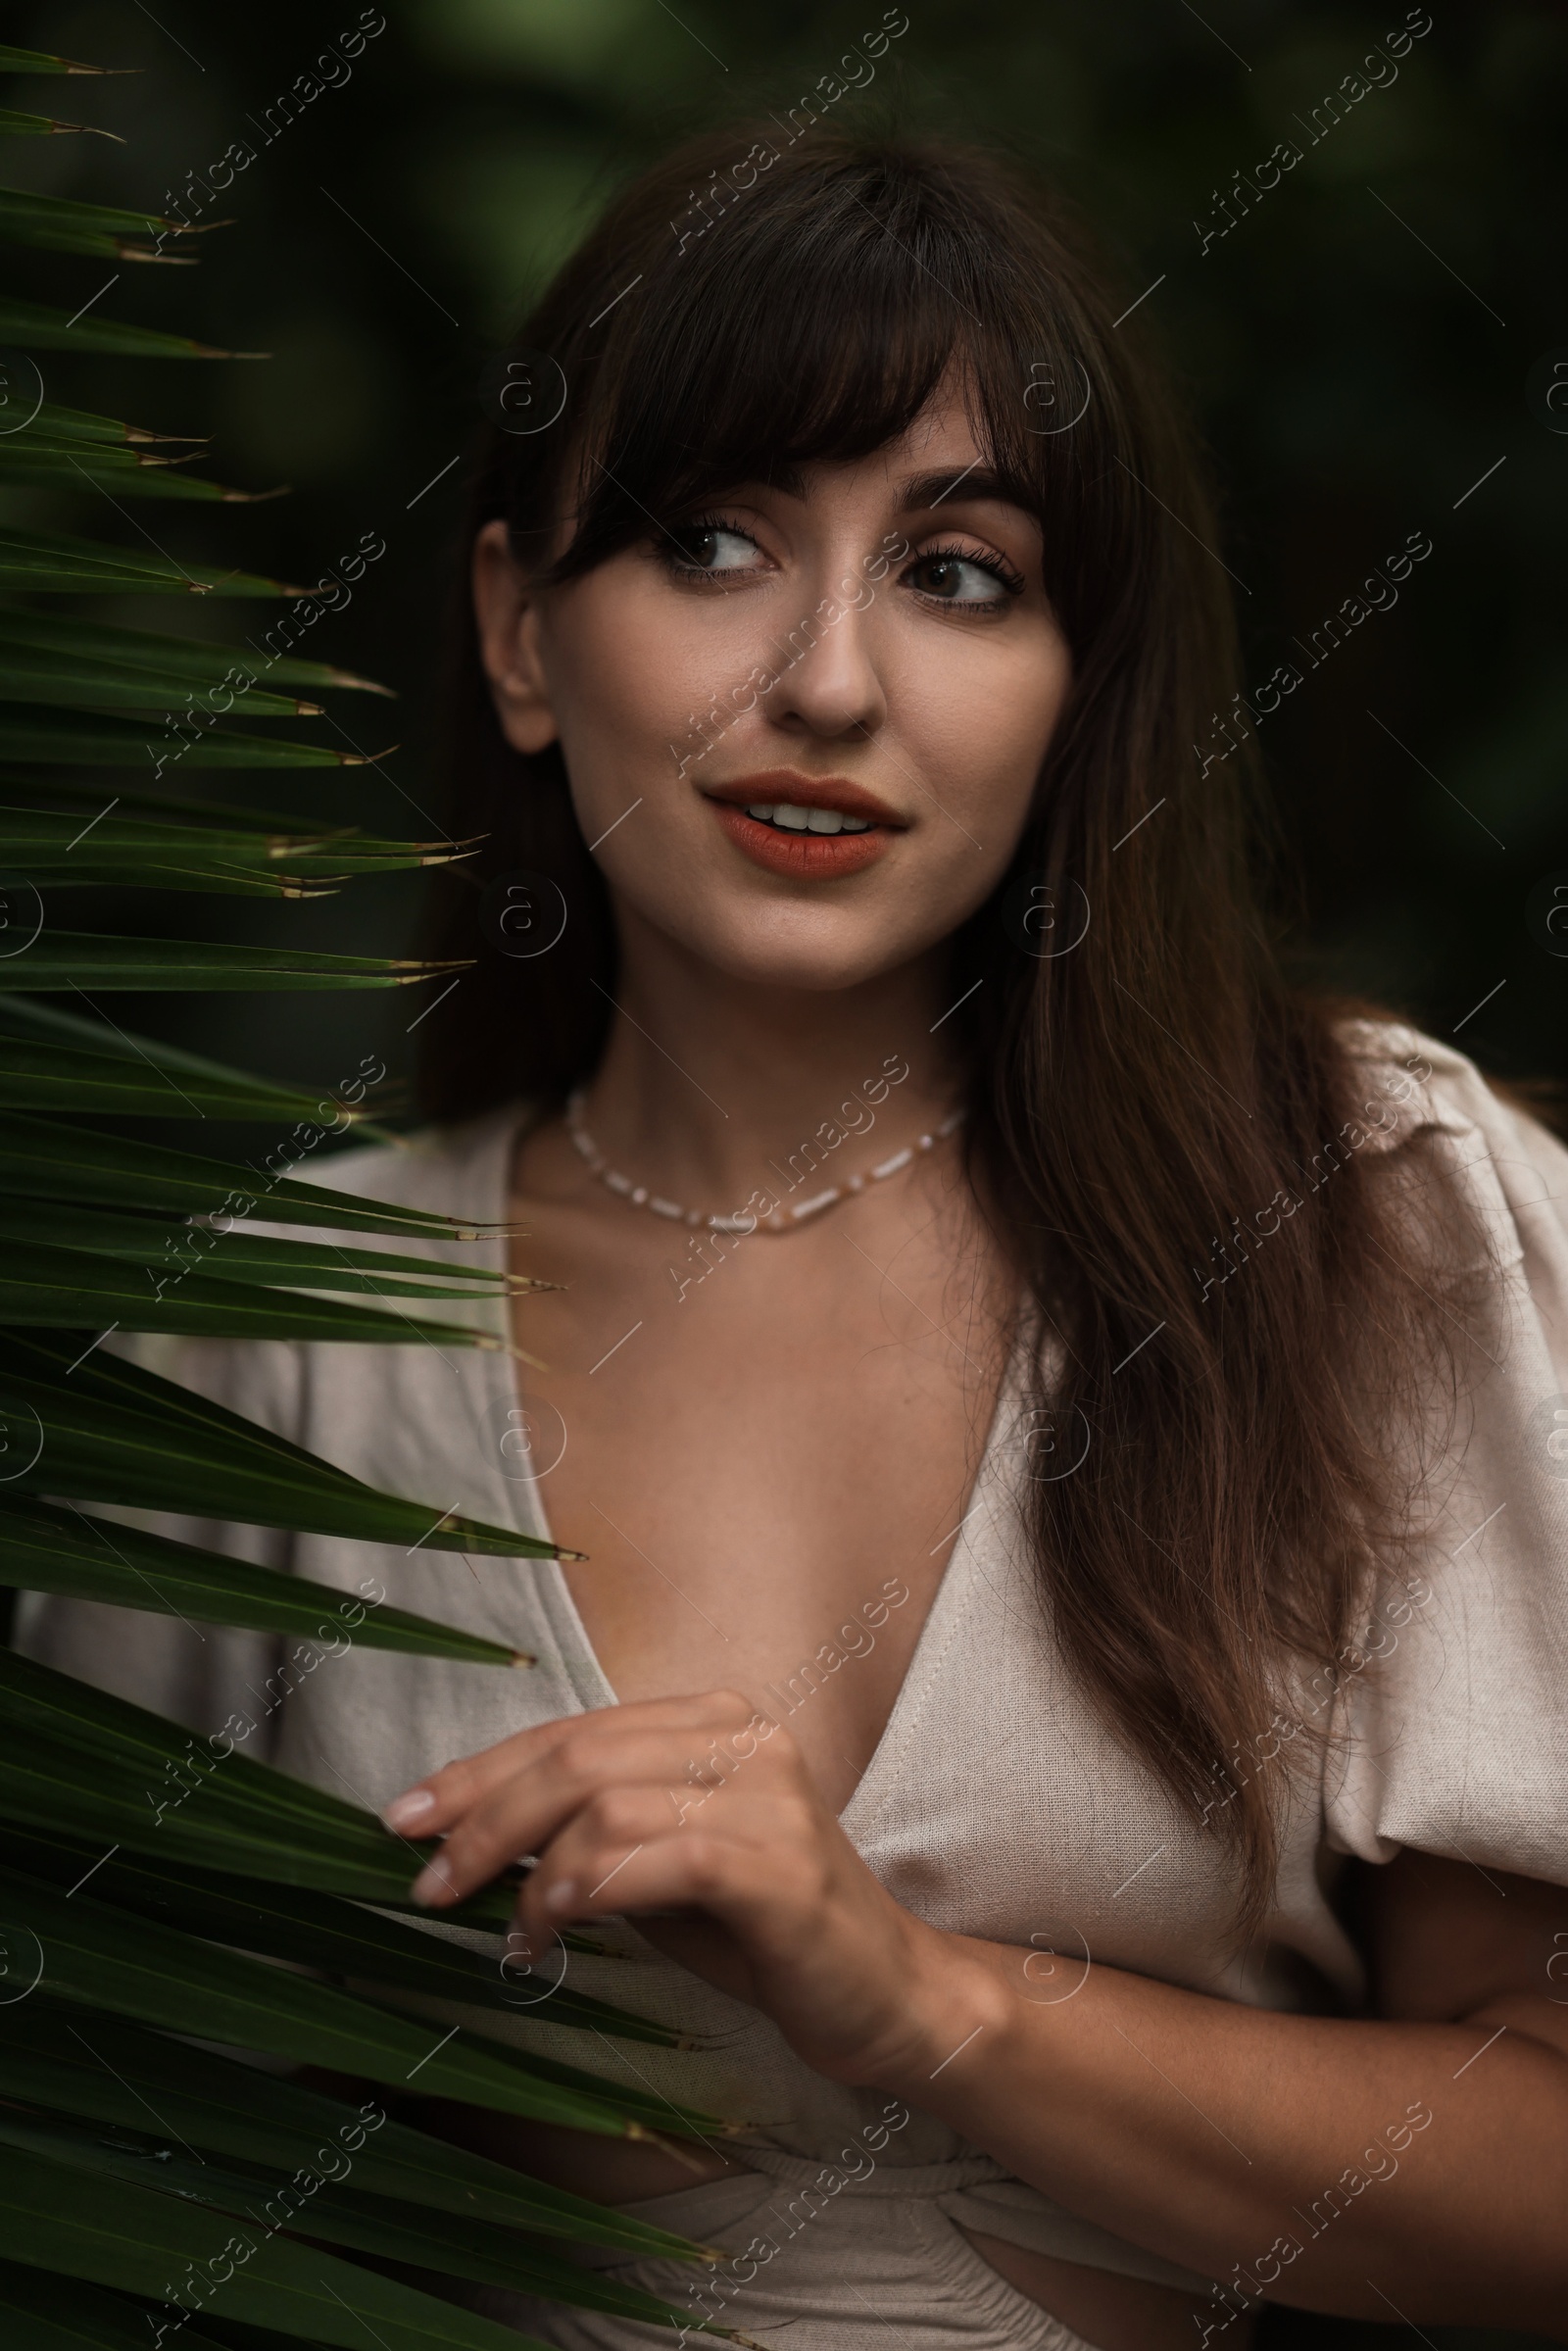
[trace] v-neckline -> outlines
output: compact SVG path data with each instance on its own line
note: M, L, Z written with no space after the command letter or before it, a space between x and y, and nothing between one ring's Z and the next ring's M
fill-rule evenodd
M1022 1342L1021 1328L1009 1348L985 1440L953 1543L906 1667L871 1754L836 1821L849 1835L851 1818L866 1808L882 1763L928 1678L930 1653L936 1647L944 1621L961 1601L961 1563L972 1560L970 1523L987 1502L986 1489L1005 1415L1015 1406ZM558 1556L535 1562L547 1578L557 1609L573 1641L574 1655L563 1645L563 1670L581 1711L623 1702L612 1684L590 1637ZM524 1103L506 1123L502 1134L488 1221L499 1228L508 1222L516 1149L533 1105ZM528 1480L508 1484L514 1504L526 1495L531 1534L552 1545L556 1541L530 1453ZM483 1360L496 1366L511 1406L520 1411L524 1398L512 1353L499 1350ZM504 1238L498 1245L505 1264L509 1248ZM511 1298L503 1306L510 1332ZM585 1690L584 1683L597 1683L597 1690Z

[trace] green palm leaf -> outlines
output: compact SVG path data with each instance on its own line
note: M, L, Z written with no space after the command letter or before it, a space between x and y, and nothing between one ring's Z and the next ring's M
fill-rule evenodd
M103 76L117 73L122 70L76 62L54 54L36 52L24 48L0 45L0 72L56 75L80 75Z
M11 2351L149 2351L152 2335L149 2310L143 2305L121 2294L47 2271L0 2260L0 2311ZM180 2351L226 2351L214 2338L187 2324L180 2327ZM287 2339L257 2332L257 2351Z
M80 854L102 860L123 857L132 880L136 864L192 854L218 855L227 863L300 872L330 869L334 875L392 871L449 863L473 853L466 845L392 841L351 832L257 832L232 822L221 829L113 814L116 799L85 826L54 811L0 805L0 861L41 882L69 872L83 839L90 837L92 848Z
M0 240L111 258L156 259L157 255L146 250L145 239L178 237L204 233L175 219L0 186Z
M144 766L150 758L158 771L162 759L197 769L233 766L320 768L366 765L382 756L340 752L328 747L218 727L190 712L174 713L160 735L130 720L90 713L52 712L24 704L0 706L0 759L78 764Z
M53 444L46 436L19 431L0 440L0 488L9 484L49 486L71 489L101 487L119 495L227 504L254 503L283 494L279 491L247 492L178 469L191 462L193 453L174 457L135 449L120 450Z
M0 2146L28 2151L100 2180L117 2180L257 2224L263 2230L285 2227L297 2234L451 2277L531 2292L647 2323L681 2326L689 2316L640 2289L620 2286L490 2224L423 2213L418 2207L386 2203L331 2181L322 2186L297 2184L281 2175L219 2165L186 2155L143 2131L108 2140L68 2120L0 2112Z
M69 1347L23 1330L4 1333L0 1410L18 1457L35 1431L38 1459L26 1473L11 1473L17 1493L65 1493L89 1500L297 1529L355 1540L495 1556L577 1556L526 1536L386 1494L189 1390L89 1347L73 1359ZM19 1662L0 1658L0 1685Z
M83 648L53 651L8 642L0 627L0 696L10 703L41 703L56 707L109 711L128 710L160 714L180 705L192 688L188 676L172 666L162 671L145 662L135 664L88 655ZM240 710L248 718L319 716L319 705L248 686Z
M5 1702L0 1727L0 1774L9 1797L6 1817L50 1834L90 1837L99 1821L129 1851L149 1851L175 1863L323 1890L406 1909L413 1876L435 1848L391 1836L372 1813L252 1758L242 1744L305 1674L294 1655L256 1696L257 1719L231 1716L227 1727L203 1740L157 1715L14 1653L0 1652L0 1687ZM503 1889L494 1889L462 1912L473 1925L505 1925L511 1906ZM76 1816L96 1799L101 1807L89 1824Z
M347 1632L342 1610L357 1611L351 1638L362 1646L503 1667L531 1665L532 1657L484 1639L380 1603L369 1607L339 1590L121 1524L27 1498L0 1497L0 1584L180 1617L184 1620L246 1628L306 1641L336 1641Z
M336 1298L276 1292L257 1283L230 1283L212 1271L142 1268L88 1251L34 1244L23 1254L0 1267L0 1316L10 1326L76 1330L111 1323L120 1330L222 1338L437 1345L498 1350L507 1341L482 1328L410 1317L397 1308L390 1313Z
M86 1049L101 1059L129 1067L154 1068L172 1085L174 1074L214 1086L226 1102L246 1095L257 1102L275 1094L278 1102L256 1115L298 1117L314 1108L319 1116L329 1103L350 1122L364 1121L365 1104L346 1100L337 1092L296 1088L239 1070L162 1040L153 1040L17 995L0 999L0 1040L9 1034L24 1042L45 1038L70 1050ZM378 1140L389 1140L381 1130L366 1122L361 1131ZM371 1088L383 1100L387 1091L378 1079ZM282 1102L301 1106L283 1110ZM356 1081L365 1093L365 1079Z
M78 1839L37 1838L0 1828L0 1858L33 1877L70 1889L89 1869L96 1897L213 1941L347 1979L355 1988L385 1987L670 2047L698 2045L672 2030L573 1989L568 1976L548 1963L538 1979L509 1959L502 1937L489 1953L474 1951L384 1913L319 1891L259 1884L249 1878L174 1866L167 1859L119 1851L105 1862L100 1849Z
M187 570L171 558L67 534L24 529L8 522L0 525L0 589L15 591L209 594L225 596L309 598L314 591L237 571L216 571L211 578ZM0 300L0 340L16 328L6 304Z
M480 1230L433 1212L331 1191L249 1165L129 1141L44 1118L13 1116L0 1133L0 1195L34 1193L49 1200L74 1200L144 1208L166 1215L183 1210L194 1215L243 1217L261 1211L266 1221L438 1240L475 1239ZM325 1123L315 1127L311 1141L319 1141L330 1129Z
M206 436L161 434L119 420L44 402L32 413L32 426L58 439L109 445L167 445L205 446Z
M257 358L265 355L230 352L181 336L100 318L96 311L83 319L55 308L0 294L0 339L29 349L59 349L132 357L172 359L215 359Z
M224 1232L198 1222L171 1225L95 1208L90 1212L30 1201L21 1204L0 1200L0 1243L51 1243L154 1268L167 1275L204 1264L226 1280L407 1298L503 1299L516 1292L549 1287L497 1268L378 1250L358 1250L291 1239L250 1235L237 1225Z
M294 1685L353 1641L479 1667L523 1662L505 1644L82 1511L76 1503L173 1512L489 1558L550 1557L544 1542L375 1489L101 1345L127 1328L256 1338L502 1346L514 1280L496 1264L462 1265L452 1245L502 1234L284 1176L362 1111L33 1001L53 994L97 1012L96 992L355 990L457 978L466 966L57 929L55 892L117 885L225 896L317 896L359 877L465 857L474 844L394 842L172 788L172 768L334 768L368 761L275 727L318 714L330 690L386 691L289 649L341 597L171 554L0 521L0 1583L251 1630L289 1650L254 1701L210 1740L5 1650L0 1665L0 1916L14 1939L33 1937L48 1983L28 2000L0 2003L0 2311L37 2351L126 2351L151 2298L193 2299L171 2279L232 2229L349 2110L290 2082L190 2046L192 2035L615 2136L727 2128L647 2092L455 2029L440 2040L407 2009L513 2006L498 1961L407 1922L412 1873L432 1849L391 1837L369 1811L253 1761L246 1746ZM297 2338L400 2351L505 2351L518 2336L299 2239L301 2235L656 2323L681 2316L569 2266L514 2231L679 2254L698 2248L384 2121L346 2188L237 2265L212 2330L226 2351ZM0 489L140 496L217 503L244 498L190 466L206 443L47 402L0 435ZM103 258L193 260L196 239L164 215L0 188L0 240ZM257 646L235 648L28 608L58 595L241 595L296 601ZM182 359L243 356L82 309L0 295L0 339L30 350ZM265 1120L265 1164L177 1151L82 1127L79 1115ZM667 2043L664 2029L559 1986L550 2020ZM481 1929L505 1926L515 1890L514 1872L448 1916ZM39 53L0 49L0 66L50 74L96 71ZM71 126L9 112L0 125L33 137ZM407 1305L451 1298L450 1321L411 1320ZM311 1241L251 1230L248 1220L318 1230ZM392 1249L338 1247L331 1234L374 1236Z
M109 1052L90 1051L7 1036L0 1006L0 1104L10 1107L157 1117L307 1120L320 1112L322 1096L240 1074L222 1079L184 1073L177 1085L162 1066ZM353 1120L355 1106L331 1102L333 1113Z
M215 851L220 850L222 833L230 828L263 830L286 838L300 837L306 828L298 810L286 812L232 801L225 788L220 799L150 789L127 780L117 780L117 788L109 797L126 810L139 809L213 828ZM6 790L17 796L25 791L29 807L46 807L52 812L74 806L92 815L104 809L105 782L47 767L37 771L18 773L10 778ZM352 826L323 827L314 837L322 840L359 837Z
M209 992L218 989L275 992L324 988L359 989L406 985L468 968L465 965L338 955L258 946L112 937L45 929L31 947L0 959L0 990L63 991L71 987L140 992L172 990Z
M0 2145L0 2256L94 2282L122 2286L151 2299L174 2299L185 2277L198 2276L212 2286L215 2265L236 2237L227 2216L18 2149ZM227 2317L351 2351L364 2351L366 2328L390 2351L546 2351L538 2341L318 2249L253 2228L243 2239L254 2247L238 2269L228 2255L220 2308ZM185 2286L201 2307L200 2290Z
M608 2137L648 2139L667 2131L698 2137L727 2129L718 2119L651 2094L615 2089L580 2071L456 2027L447 2033L326 1983L211 1944L95 1898L88 1890L67 1894L21 1871L0 1865L0 1911L11 1934L31 1935L43 1950L43 1984L55 1997L116 2012L156 2027L369 2079L400 2090L418 2077L422 2094L451 2096L495 2111Z
M90 2017L38 1991L24 2002L0 2005L0 2096L137 2131L152 2127L188 2151L204 2150L289 2172L327 2165L334 2146L352 2151L356 2183L364 2192L477 2220L653 2256L694 2253L688 2241L390 2118L376 2100L360 2109L300 2082L108 2015Z
M288 656L259 656L254 646L205 643L144 631L87 622L74 615L0 611L0 648L9 653L24 648L178 680L181 687L236 686L239 679L259 680L264 674L274 685L298 686L315 692L340 688L390 697L393 689L332 665ZM134 429L84 416L78 422L123 435ZM69 416L72 412L44 411L45 416Z
M215 857L207 860L185 859L175 863L141 863L129 858L112 863L72 862L70 868L48 875L51 890L120 887L274 901L305 902L336 896L338 884L349 877L341 875L318 879L276 871L265 873L239 866L227 866ZM0 892L18 887L15 876L9 883L0 882Z
M90 132L95 135L117 138L117 134L101 130L98 126L89 126L9 109L0 109L0 135L50 135Z
M16 2146L101 2180L120 2180L272 2229L279 2227L330 2245L345 2245L377 2259L489 2285L500 2285L656 2326L682 2326L690 2316L633 2285L618 2285L492 2224L417 2210L419 2205L392 2205L337 2183L298 2184L279 2174L204 2162L140 2131L107 2140L76 2123L31 2114L0 2114L0 2146ZM724 2327L702 2328L736 2340Z

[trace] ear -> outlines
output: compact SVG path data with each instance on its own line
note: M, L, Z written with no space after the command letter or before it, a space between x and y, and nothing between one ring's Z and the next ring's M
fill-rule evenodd
M475 540L472 567L472 590L480 654L504 735L513 748L527 755L541 751L557 738L558 729L548 690L540 647L541 603L512 554L506 523L498 518L484 525Z

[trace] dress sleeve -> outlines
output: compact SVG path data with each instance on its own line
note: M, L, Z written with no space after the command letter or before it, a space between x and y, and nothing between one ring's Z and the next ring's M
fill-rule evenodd
M1423 1535L1408 1563L1383 1588L1342 1675L1332 1717L1325 1798L1329 1846L1382 1863L1405 1846L1568 1886L1568 1151L1534 1119L1494 1094L1470 1061L1424 1037L1398 1032L1398 1056L1412 1044L1432 1069L1421 1088L1408 1148L1429 1154L1421 1175L1456 1188L1462 1220L1491 1263L1483 1300L1459 1305L1473 1366L1445 1443L1428 1458L1417 1503Z
M52 1594L20 1593L14 1645L24 1654L205 1734L217 1732L233 1712L257 1712L245 1703L247 1691L261 1689L281 1659L279 1637ZM298 1443L303 1414L303 1354L299 1347L282 1342L166 1341L130 1340L122 1350L150 1368ZM129 1510L100 1511L98 1515L128 1520L153 1532L288 1572L294 1539L285 1531ZM247 1750L267 1752L260 1741Z

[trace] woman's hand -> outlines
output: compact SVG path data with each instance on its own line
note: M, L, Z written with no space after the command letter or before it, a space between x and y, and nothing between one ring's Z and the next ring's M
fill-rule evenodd
M463 1900L515 1860L538 1857L517 1903L517 1925L531 1954L549 1948L554 1929L600 1914L633 1913L648 1939L713 1984L768 2013L802 2060L832 2080L868 2086L929 2070L986 2015L996 1996L989 1974L966 1958L964 1940L926 1927L893 1900L862 1861L820 1796L792 1735L732 1690L618 1705L539 1725L442 1769L389 1804L383 1817L394 1830L446 1839L414 1887L415 1898L435 1909ZM695 1911L700 1918L650 1918L647 1914Z

